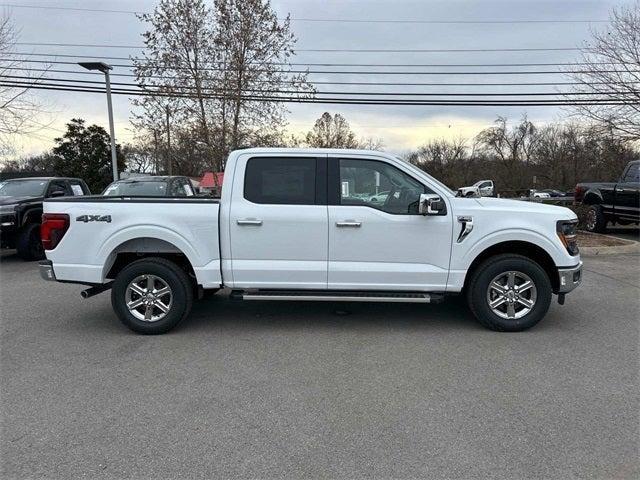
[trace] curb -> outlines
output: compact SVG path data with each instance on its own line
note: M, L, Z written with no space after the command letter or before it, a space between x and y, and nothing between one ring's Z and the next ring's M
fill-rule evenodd
M594 256L614 254L619 254L640 253L640 242L631 240L622 239L615 237L619 241L624 243L623 245L611 246L581 247L580 248L580 252L581 256ZM596 233L581 231L581 232L589 235L606 237L610 238L610 236Z

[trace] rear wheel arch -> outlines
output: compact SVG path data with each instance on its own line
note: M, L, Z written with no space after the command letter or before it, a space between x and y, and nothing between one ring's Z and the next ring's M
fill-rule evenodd
M150 237L139 237L124 241L114 248L108 256L103 271L103 279L114 279L118 274L121 271L133 262L146 258L161 258L172 262L179 267L197 284L195 273L192 261L189 256L174 244L166 240Z
M557 268L553 259L546 250L539 246L530 242L524 241L504 241L488 247L476 256L467 270L465 277L463 290L465 291L471 278L478 267L486 260L491 257L506 254L510 254L521 255L534 261L541 266L549 278L554 292L559 288L559 278L557 272Z
M597 205L602 203L602 199L600 195L592 191L588 191L585 195L582 203L585 205Z

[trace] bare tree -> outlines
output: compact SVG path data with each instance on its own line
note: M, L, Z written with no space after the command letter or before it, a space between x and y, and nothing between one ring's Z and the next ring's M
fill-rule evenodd
M12 137L16 134L28 134L42 129L45 125L35 121L42 108L41 103L32 95L28 86L23 86L25 82L21 80L20 85L0 87L0 156L4 156L13 150L12 145ZM0 78L6 79L6 84L12 84L11 77L16 75L29 76L26 71L21 73L22 61L14 52L14 47L18 34L9 16L5 14L0 17ZM38 82L39 77L33 77L26 82L26 84Z
M215 0L211 9L202 0L161 0L154 12L139 17L149 25L143 36L146 48L143 58L134 60L138 82L149 90L151 95L134 101L139 108L134 119L137 125L152 131L162 125L159 114L164 105L170 104L172 128L179 128L180 132L195 134L191 143L201 145L211 160L210 168L221 170L229 151L245 145L276 145L282 142L285 109L280 99L284 95L307 95L313 91L304 74L293 72L289 63L296 37L291 33L288 17L282 21L278 19L268 0Z
M324 112L321 117L317 119L312 129L305 136L306 143L309 147L326 148L358 148L360 145L355 134L351 129L346 119L341 114L332 114L328 112Z
M630 5L613 9L610 15L610 24L606 30L592 32L592 43L587 43L583 50L581 63L568 72L574 81L579 83L575 91L592 94L606 102L585 105L579 105L574 108L578 114L593 121L603 132L610 131L631 140L640 139L640 1ZM616 105L607 104L606 101L623 104Z
M133 103L140 108L134 114L133 122L136 127L145 129L157 135L158 131L168 135L165 115L168 107L173 125L197 124L198 137L207 145L211 147L211 111L215 109L215 101L205 92L216 87L216 54L211 12L206 6L203 0L161 0L153 13L139 15L140 19L148 24L148 29L143 35L145 49L141 58L133 58L136 80L141 86L158 95L152 95L134 99Z
M234 149L258 139L273 138L274 132L285 125L285 109L278 98L285 96L307 96L314 92L305 73L293 73L289 60L294 54L295 37L290 28L289 16L280 21L273 10L269 0L216 0L214 4L217 29L217 47L222 56L224 73L223 84L226 90L223 117L229 116L230 149Z

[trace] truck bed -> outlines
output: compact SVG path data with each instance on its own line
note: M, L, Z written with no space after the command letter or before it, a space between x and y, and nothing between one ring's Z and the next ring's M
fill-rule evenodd
M47 251L47 257L55 264L55 275L58 280L99 284L107 281L107 274L119 253L146 253L150 252L167 254L183 252L189 261L200 284L207 288L217 288L221 283L219 233L218 235L219 200L208 197L168 198L164 197L122 197L84 196L49 199L44 202L44 213L69 214L70 225L59 244L52 250Z

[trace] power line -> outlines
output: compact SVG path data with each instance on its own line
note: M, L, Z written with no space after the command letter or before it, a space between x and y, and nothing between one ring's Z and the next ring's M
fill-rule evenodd
M427 64L409 63L396 64L372 63L328 63L324 62L314 63L278 62L268 62L267 65L275 65L284 66L288 65L297 66L346 67L383 67L387 68L404 67L412 67L416 68L421 67L523 67L546 66L569 66L590 65L594 64L601 65L621 65L621 62L597 62L593 63L581 62L569 62L559 63L549 62L527 63L483 63L449 64L431 63ZM138 57L118 57L98 55L80 55L49 53L11 52L6 52L5 55L50 57L90 59L99 58L102 60L126 60L139 61L145 64L154 64L153 60L146 59ZM224 61L210 62L219 65L225 65ZM260 64L260 62L252 62L255 64Z
M619 95L619 92L612 91L594 92L512 92L508 93L502 92L472 92L457 92L453 93L439 92L372 92L326 91L305 92L300 90L264 89L249 88L242 90L248 92L323 95L375 96L398 96L417 97L421 96L478 97L495 97L556 96L583 96L606 95ZM0 78L10 78L16 80L5 80L9 82L26 82L31 81L33 85L41 84L55 85L51 82L63 83L59 86L68 86L64 83L83 86L87 84L94 85L104 85L104 81L83 80L64 78L41 77L37 79L25 76L13 75L5 75ZM117 82L111 82L111 85L137 88L143 91L161 91L157 85L144 85L135 83ZM235 93L235 91L222 88L200 87L201 92ZM181 85L177 90L198 90L197 86Z
M545 100L460 100L441 99L419 100L414 99L408 100L386 99L359 99L294 97L290 96L243 96L239 98L247 101L289 103L343 104L360 105L392 105L415 106L549 106L572 105L626 105L635 103L636 100L610 99L567 100L563 99ZM0 86L34 88L32 89L94 93L106 93L106 90L99 87L64 87L56 85L25 83L20 84L15 82L0 81ZM191 95L187 95L162 92L150 92L119 89L113 89L112 93L116 95L143 96L156 96L174 98L195 98ZM227 98L220 95L205 95L204 98L216 99Z
M312 85L338 85L361 86L442 86L456 87L467 86L471 87L514 86L548 86L571 85L583 85L583 82L565 81L539 82L490 82L486 83L468 82L373 82L351 81L312 81ZM101 73L82 71L40 68L12 67L2 67L2 70L27 71L46 73L61 73L77 75L84 75L103 76ZM144 76L145 79L170 80L188 80L188 78L182 77L171 77L159 75ZM278 83L299 84L299 82L293 81L257 80L253 83L261 84ZM116 73L110 73L110 77L116 77L137 78L136 74ZM640 84L640 81L625 81L624 84ZM591 82L592 85L607 85L607 82Z
M295 52L321 52L344 53L459 53L504 52L536 52L559 51L579 51L584 49L573 47L552 47L542 48L534 47L528 48L498 48L454 49L302 49L296 48ZM62 43L36 42L15 42L14 45L27 46L48 46L94 48L115 48L142 49L147 48L143 45L118 45L96 44Z
M549 23L554 24L588 23L608 23L608 20L585 20L581 19L577 20L565 19L521 19L489 20L427 20L405 19L355 19L333 18L315 18L291 17L290 20L296 22L329 23L375 23L410 24L443 24L447 25L454 24L541 24ZM15 8L55 10L106 13L130 14L135 15L150 14L153 12L126 10L71 7L7 4L0 4L0 6Z
M566 74L566 72L559 70L547 70L537 71L533 70L513 71L451 71L426 72L404 71L373 71L337 70L262 70L258 69L253 72L267 72L291 74L334 75L551 75ZM21 59L20 62L29 63L63 65L77 65L77 62L48 60L37 60ZM620 70L572 70L571 73L630 73L630 70L622 69ZM200 71L227 71L232 73L235 69L208 67L202 67ZM115 67L132 69L136 67L134 64L118 64L112 63L111 66ZM170 70L191 70L187 67L171 67ZM162 65L155 65L155 68L167 68ZM0 58L0 60L10 60L15 61L15 59ZM632 70L631 72L640 73L640 71Z

